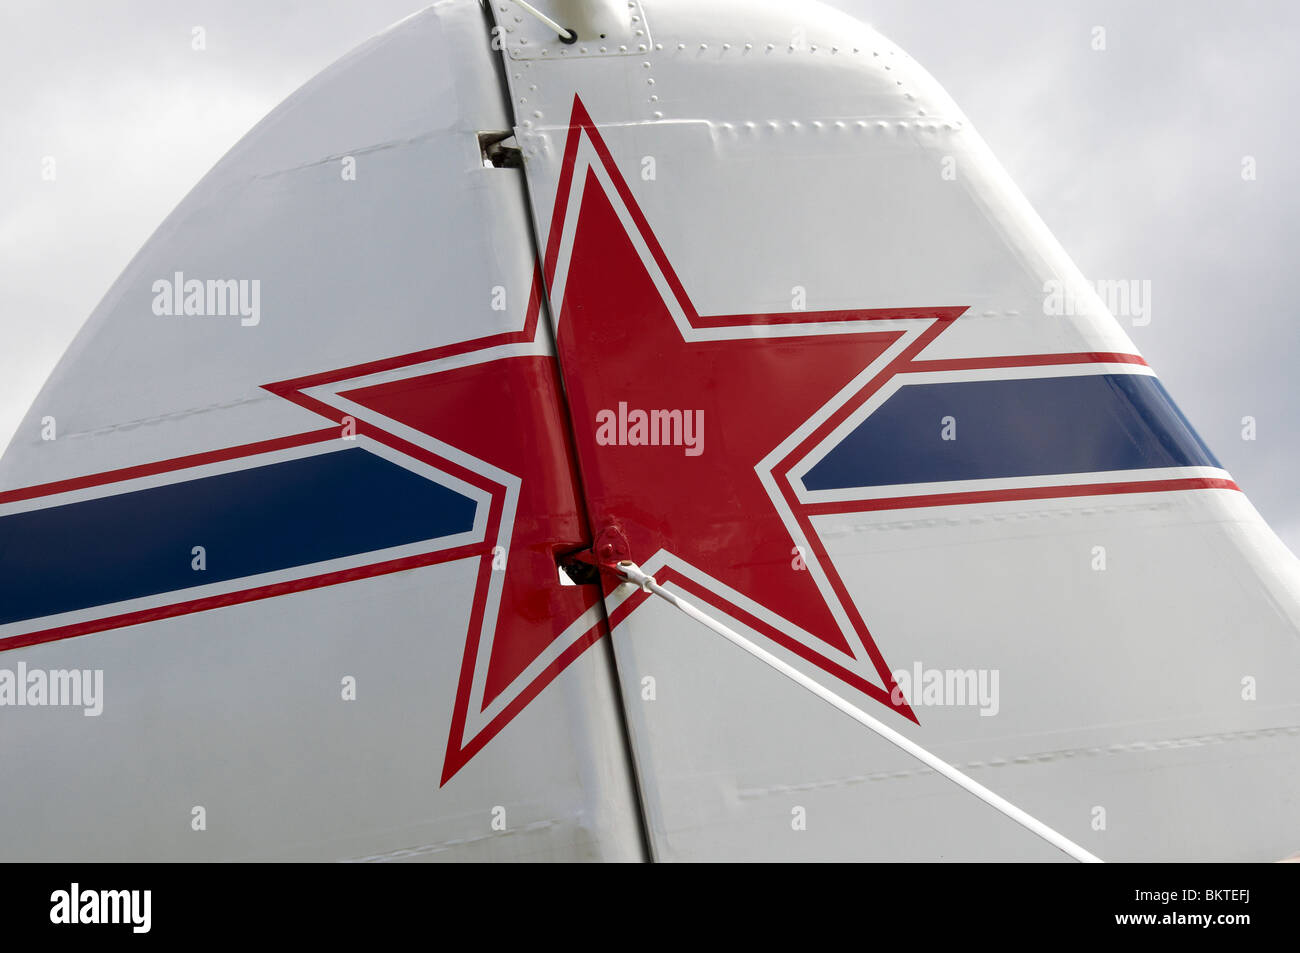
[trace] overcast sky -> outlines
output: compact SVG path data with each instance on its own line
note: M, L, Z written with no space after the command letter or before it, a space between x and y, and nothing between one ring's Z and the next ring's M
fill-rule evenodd
M901 44L945 85L1088 278L1151 281L1151 323L1128 331L1202 435L1292 549L1300 553L1300 492L1292 475L1300 455L1300 393L1291 376L1300 341L1288 287L1300 241L1300 186L1292 112L1300 94L1295 38L1300 35L1300 5L1288 0L1255 3L998 0L831 0ZM93 307L161 220L237 139L294 89L361 41L428 3L412 0L4 0L0 8L0 350L0 447L4 447L46 377ZM1241 439L1241 419L1249 414L1259 422L1256 441ZM57 181L41 180L43 156L57 160ZM191 50L191 28L206 29L207 50ZM1256 160L1256 180L1241 177L1246 155ZM1105 28L1106 50L1092 49L1097 26Z

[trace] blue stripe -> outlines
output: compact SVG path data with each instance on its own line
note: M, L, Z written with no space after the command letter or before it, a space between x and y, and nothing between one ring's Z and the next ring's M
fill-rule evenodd
M214 476L8 516L0 518L0 624L34 618L254 575L451 535L472 530L476 502L358 447ZM192 570L192 550L196 545L206 548L206 571Z
M808 472L803 483L810 490L1192 466L1220 466L1156 378L1140 373L905 385ZM942 440L943 418L955 418L956 440Z

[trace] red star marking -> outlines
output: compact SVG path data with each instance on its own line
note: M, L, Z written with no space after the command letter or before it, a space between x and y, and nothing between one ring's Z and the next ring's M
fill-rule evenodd
M358 430L493 494L487 538L477 551L478 577L443 772L444 784L607 628L603 619L578 623L599 600L594 587L560 587L554 554L591 545L591 530L619 524L638 558L667 550L789 623L778 629L678 571L660 575L725 610L790 650L912 719L910 708L891 699L892 676L805 518L795 514L797 542L755 467L904 334L898 330L875 330L867 321L921 319L932 327L908 353L924 345L964 309L916 309L702 317L692 307L582 104L576 100L543 273L553 289L572 188L582 188L558 325L559 354L569 402L566 409L555 359L545 352L496 359L490 364L419 373L420 365L505 345L534 343L540 305L540 281L523 330L269 386L272 391L339 422L347 415L338 405L307 393L326 385L334 396L378 415L378 421L358 415ZM634 408L703 411L705 444L697 457L679 447L598 446L593 421L598 410L616 408L621 400ZM577 177L578 144L585 135L693 328L765 328L761 336L687 343L592 167ZM392 433L392 420L519 480L512 524L506 483ZM506 571L494 590L493 546L508 539ZM411 367L404 379L354 387L349 381ZM871 681L827 655L862 661L876 674ZM805 557L831 588L829 599L810 571L795 567ZM640 602L636 596L621 603L612 620L620 621ZM577 490L579 470L587 481L584 507ZM818 333L782 333L782 325Z
M580 102L575 103L543 273L553 289L572 188L582 188L558 325L559 354L569 402L566 409L555 359L543 349L465 367L422 370L445 358L535 341L540 301L540 281L523 330L269 386L272 391L339 422L346 416L341 400L377 416L357 415L357 430L493 494L487 538L478 549L477 583L443 771L444 784L607 628L603 619L578 622L599 600L595 587L560 587L554 555L591 545L591 530L619 524L638 559L666 550L788 622L779 629L678 572L660 574L911 719L908 705L891 700L892 676L847 595L825 594L810 571L795 567L803 557L842 593L842 586L804 517L793 535L755 467L904 335L863 322L919 318L939 329L963 309L919 309L702 317L695 312ZM703 411L703 446L697 457L680 447L600 447L595 440L595 414L622 401L630 407ZM578 147L585 136L694 328L765 328L762 337L686 342L593 168L576 176ZM471 466L396 435L391 421L464 453L486 467ZM864 660L877 679L865 678L827 656ZM410 376L362 385L358 379L404 368ZM504 541L508 556L504 574L494 571L494 547ZM490 476L493 469L518 480L512 522L508 479ZM616 623L639 603L635 596L618 607ZM585 506L577 491L579 470L587 481ZM818 333L782 333L782 325ZM323 398L308 393L323 386L330 392Z

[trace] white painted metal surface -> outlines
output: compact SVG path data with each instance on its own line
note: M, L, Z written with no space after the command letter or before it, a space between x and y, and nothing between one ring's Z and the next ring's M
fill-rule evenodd
M617 571L626 582L658 596L688 616L716 633L903 751L1072 858L1083 863L1101 863L1100 859L944 761L879 720L846 701L814 680L667 589L631 561L620 561Z

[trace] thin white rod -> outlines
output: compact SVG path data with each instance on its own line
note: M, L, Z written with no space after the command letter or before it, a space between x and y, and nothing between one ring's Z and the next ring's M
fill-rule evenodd
M561 25L524 0L513 0L517 5L543 23L549 28L565 39L572 39L576 37L572 32Z
M920 761L1077 861L1088 863L1102 863L1099 858L887 725L848 702L773 654L760 647L664 588L631 561L621 561L616 570L625 580L661 597L689 616L776 670L848 716Z

